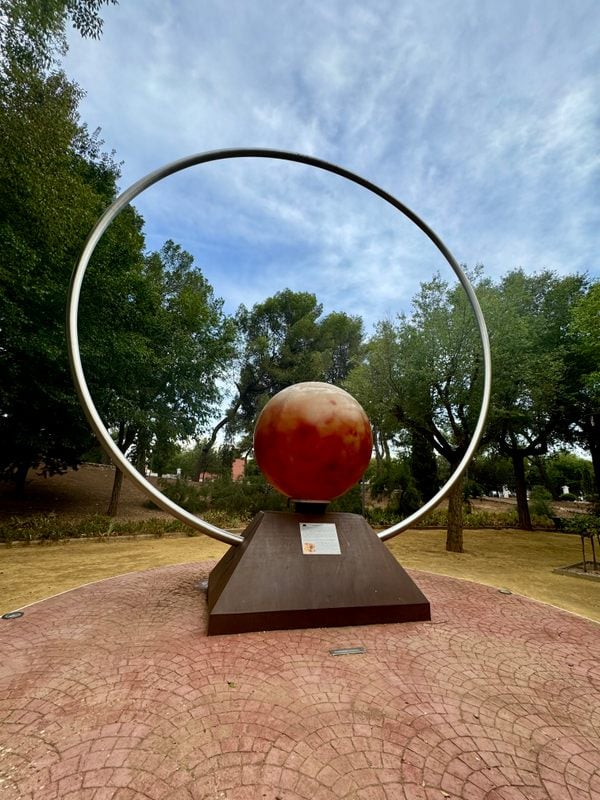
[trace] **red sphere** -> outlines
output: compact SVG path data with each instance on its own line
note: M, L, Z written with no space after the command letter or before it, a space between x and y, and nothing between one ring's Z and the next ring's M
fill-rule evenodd
M288 387L273 397L264 408L257 421L254 434L254 453L258 465L270 484L287 496L295 500L314 501L328 501L344 493L361 478L370 461L372 448L372 436L370 423L363 409L352 396L340 388L321 382L305 382Z

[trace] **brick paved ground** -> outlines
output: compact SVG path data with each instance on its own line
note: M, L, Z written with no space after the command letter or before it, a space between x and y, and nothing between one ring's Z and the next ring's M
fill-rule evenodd
M197 585L212 565L198 564L163 568L101 582L31 606L20 620L0 620L0 799L5 800L220 800L546 800L589 800L600 797L600 626L567 613L486 587L420 573L411 573L432 602L433 622L257 634L207 638L205 600ZM364 645L367 654L336 657L329 654L331 648Z

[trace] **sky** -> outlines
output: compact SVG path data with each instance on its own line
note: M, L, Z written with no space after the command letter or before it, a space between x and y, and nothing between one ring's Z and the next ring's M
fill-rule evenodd
M297 152L337 164L383 188L422 218L441 238L460 264L483 265L485 275L495 280L518 266L530 274L547 268L561 275L581 272L598 279L600 171L600 3L593 0L242 0L122 0L119 5L103 8L104 30L98 42L70 35L64 71L87 92L80 105L81 120L92 130L99 127L106 146L122 163L121 190L166 163L195 153L232 148L268 148ZM147 248L154 251L170 238L189 251L231 314L242 302L248 307L285 288L315 292L326 313L335 310L363 316L367 329L410 308L411 297L438 271L451 283L456 276L433 244L397 210L363 188L337 176L304 165L269 159L236 159L195 166L147 189L134 203L144 218Z

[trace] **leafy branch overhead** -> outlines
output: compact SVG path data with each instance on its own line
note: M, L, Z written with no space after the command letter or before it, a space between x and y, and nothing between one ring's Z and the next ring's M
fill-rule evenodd
M116 0L0 0L0 53L4 54L4 67L10 63L32 68L47 68L61 55L67 51L66 30L69 22L83 37L97 39L101 35L103 23L100 13L103 7L109 5L118 5Z

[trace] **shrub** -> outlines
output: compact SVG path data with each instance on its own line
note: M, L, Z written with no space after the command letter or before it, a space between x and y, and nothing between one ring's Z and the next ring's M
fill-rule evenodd
M93 515L84 518L64 519L51 514L22 518L14 517L7 521L0 523L0 541L9 544L16 542L27 544L35 542L41 544L83 538L105 541L111 538L127 535L131 536L146 535L162 536L166 533L184 531L185 527L179 520L158 518L147 520L120 520L100 515Z
M499 513L480 510L474 510L464 517L464 529L474 529L489 528L494 529L513 528L517 526L518 522L518 517L516 512L511 511ZM429 527L446 528L448 523L448 514L447 510L438 508L428 513L423 520L416 524L419 527Z
M237 515L232 512L218 509L209 509L202 517L211 524L224 529L241 528L245 528L250 519L245 515ZM197 535L196 531L189 529L188 535L192 536Z
M337 498L330 503L327 510L334 512L345 512L349 513L362 514L362 508L361 487L359 483L343 495Z
M553 518L554 514L551 504L552 498L552 494L543 486L537 485L532 488L530 495L529 507L532 514L541 517Z
M376 506L366 508L365 516L368 522L374 527L388 527L395 524L400 521L400 517L397 511L392 510L388 507L380 507Z
M193 514L203 513L208 507L208 503L205 493L205 487L182 479L178 479L174 481L164 480L160 480L160 487L163 494L178 505Z
M448 513L446 509L440 508L436 508L430 512L418 523L418 527L438 527L443 528L447 526Z
M518 525L518 516L516 512L512 511L497 513L478 510L469 514L465 527L472 529L481 528L490 528L494 529L513 528Z
M593 514L578 514L578 515L568 518L563 521L563 529L569 531L580 533L591 533L595 535L600 535L600 517Z
M464 482L463 495L465 500L472 499L483 497L484 493L484 489L479 483L472 479L466 478Z
M209 485L211 509L228 512L239 518L249 519L261 510L287 510L288 502L286 498L267 484L261 475L251 475L235 482L228 478L223 478L212 481Z

